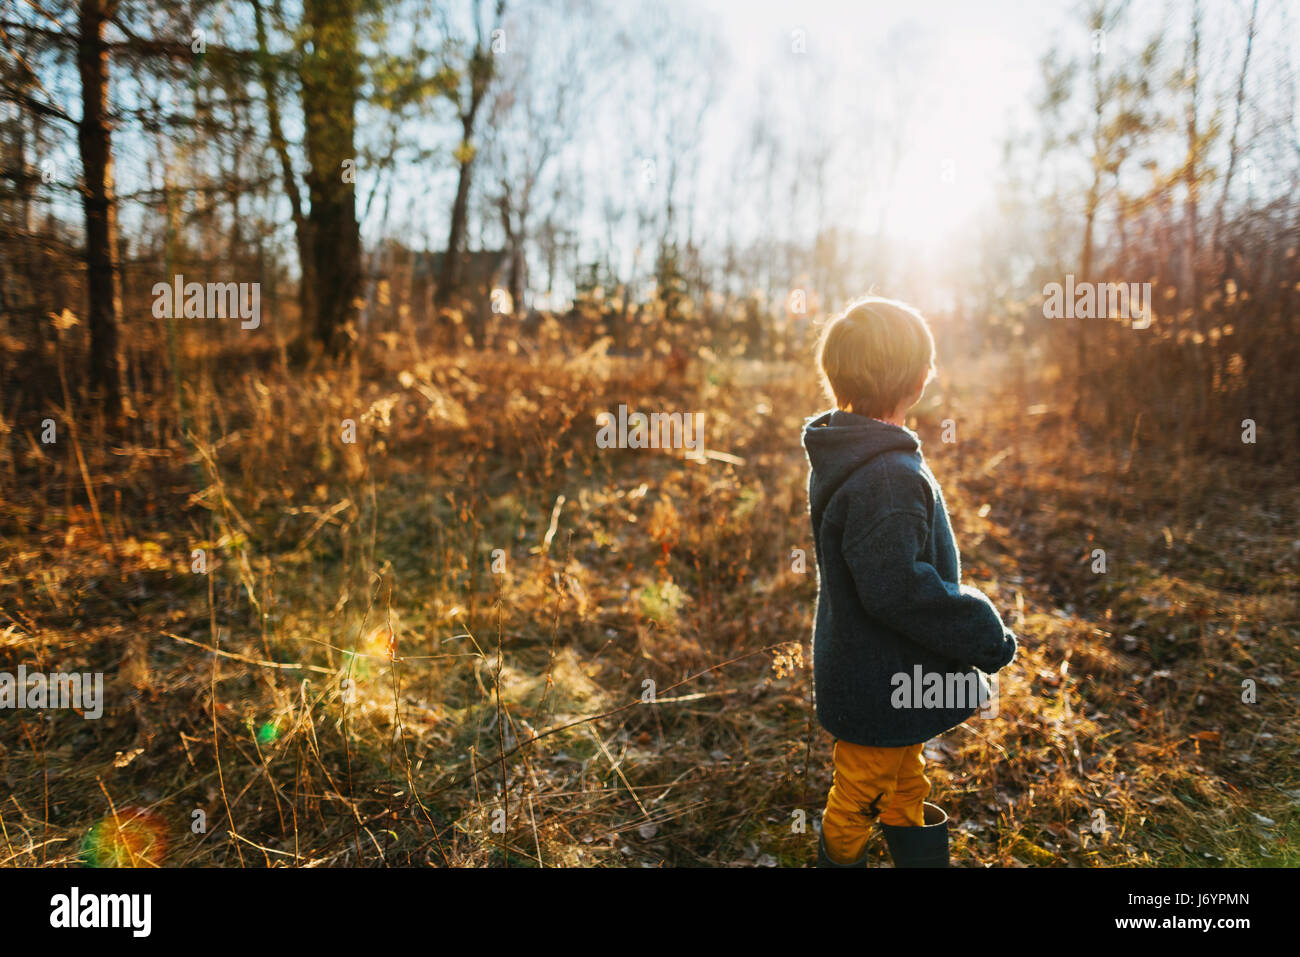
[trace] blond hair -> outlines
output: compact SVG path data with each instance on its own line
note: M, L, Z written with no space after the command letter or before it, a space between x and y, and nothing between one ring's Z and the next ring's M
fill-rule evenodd
M866 297L853 302L824 328L819 346L818 360L827 394L840 409L871 417L882 418L894 412L902 402L909 398L922 380L928 383L934 373L934 341L928 325L917 310L901 302L879 297Z

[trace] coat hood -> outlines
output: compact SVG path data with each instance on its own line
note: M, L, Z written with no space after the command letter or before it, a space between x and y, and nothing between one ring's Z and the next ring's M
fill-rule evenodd
M809 505L814 522L819 520L822 512L832 496L848 478L862 466L883 453L894 451L913 452L920 449L920 439L909 429L841 410L832 410L806 420L801 438L811 467L809 486Z

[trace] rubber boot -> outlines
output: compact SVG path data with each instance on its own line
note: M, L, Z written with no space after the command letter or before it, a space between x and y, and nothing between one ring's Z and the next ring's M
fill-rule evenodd
M949 868L948 814L936 805L926 802L924 806L924 826L914 826L880 825L896 868Z
M817 867L822 868L867 868L868 853L866 847L858 860L852 863L846 864L838 863L829 856L824 841L824 836L820 836L819 840L817 862Z

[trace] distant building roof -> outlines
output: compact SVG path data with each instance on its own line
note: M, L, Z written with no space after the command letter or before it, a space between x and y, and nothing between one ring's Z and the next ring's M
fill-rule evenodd
M505 250L476 250L462 253L462 282L469 283L490 284L499 279L509 260L509 253ZM426 273L436 280L441 273L446 252L418 253L415 268L416 273Z

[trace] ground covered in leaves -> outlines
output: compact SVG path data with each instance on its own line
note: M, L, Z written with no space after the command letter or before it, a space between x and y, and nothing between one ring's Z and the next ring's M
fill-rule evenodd
M820 807L829 783L829 738L811 719L809 638L815 589L799 427L823 402L804 366L701 358L680 362L607 357L599 347L576 355L422 354L418 344L391 340L343 366L287 370L282 358L197 357L181 394L141 407L131 436L100 440L92 416L63 408L58 442L41 443L39 422L4 422L0 532L0 668L105 672L105 715L94 721L66 711L8 713L0 723L0 858L5 864L680 866L802 866L813 862ZM1020 658L1002 674L998 717L967 723L927 747L935 798L953 816L953 859L959 866L1300 865L1300 621L1294 592L1300 553L1294 474L1250 457L1196 458L1138 430L1122 445L1080 437L1050 381L999 392L996 366L952 368L916 410L915 426L949 500L968 579L988 591L1023 640ZM596 447L596 414L634 410L704 412L708 455Z

